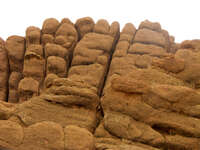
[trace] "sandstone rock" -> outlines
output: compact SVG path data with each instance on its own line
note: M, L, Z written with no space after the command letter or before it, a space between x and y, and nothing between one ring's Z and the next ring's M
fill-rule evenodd
M14 104L13 104L1 101L0 102L0 120L5 120L9 119L9 118L12 114L13 110L14 112L15 106Z
M61 20L61 24L67 23L73 25L75 24L68 18L64 18Z
M115 40L118 40L120 33L120 24L116 21L112 23L110 27L110 35L115 38L117 39Z
M6 120L0 120L0 135L1 139L0 142L1 143L0 145L3 146L7 144L8 144L12 146L19 146L23 141L24 135L23 128L18 124L14 122Z
M105 34L109 34L110 30L110 26L108 22L106 21L108 20L101 19L99 20L98 20L94 27L94 32L96 33Z
M94 92L90 86L85 83L85 84L68 79L64 79L64 78L62 79L54 79L50 88L48 90L47 88L46 94L44 94L43 93L42 98L48 101L50 101L60 103L67 106L75 105L79 106L83 106L87 108L91 108L91 109L95 110L99 102L99 98L98 97ZM64 84L58 84L59 81L59 83L64 82Z
M146 21L141 22L139 26L139 29L148 28L146 29L154 30L160 32L161 30L161 25L157 22L151 22L148 20L144 20Z
M160 57L162 57L166 55L166 50L163 48L162 47L150 44L146 45L148 44L134 43L135 44L131 45L128 51L128 53L134 54L138 54L142 55L147 54L151 56Z
M22 72L23 68L23 62L25 50L25 41L24 37L18 36L10 36L6 41L5 46L8 53L9 63L10 68L10 72L14 72L12 71L18 72Z
M114 135L118 137L124 138L130 140L136 141L138 142L145 143L156 146L162 145L164 142L164 137L159 133L151 128L150 126L140 122L136 121L130 117L128 116L117 113L111 112L109 112L105 114L104 119L104 125L107 130Z
M38 81L37 81L32 78L28 77L23 79L19 82L18 90L19 94L19 101L21 102L25 101L34 96L38 96L39 94L39 85Z
M23 78L21 73L17 72L12 72L9 78L9 93L8 102L10 102L14 103L18 102L19 97L18 90L18 85L21 79Z
M145 98L145 102L152 106L153 108L160 109L165 108L163 109L175 111L180 113L184 113L188 115L196 117L200 117L200 110L197 109L197 108L200 104L199 100L200 94L196 91L190 88L185 87L181 86L161 85L158 85L154 86L146 93Z
M25 55L24 61L24 65L23 72L24 77L31 77L38 81L41 84L44 78L45 68L45 61L42 56L34 52L27 52Z
M139 42L147 44L154 44L162 47L166 47L166 40L162 33L161 33L154 31L144 28L145 29L142 29L138 30L135 36L134 40L135 42Z
M161 68L169 72L176 73L182 72L185 68L185 63L183 59L174 58L174 56L172 55L170 56L169 56L159 60L154 60L152 64L153 65Z
M46 66L47 68L46 67L47 74L51 74L52 73L56 74L58 77L66 77L67 71L67 66L66 62L63 58L55 56L52 56L48 57Z
M199 88L200 79L200 75L198 71L195 71L199 69L197 68L200 68L200 63L199 59L200 57L200 53L198 52L193 52L186 49L179 49L176 53L174 57L176 58L174 59L183 59L185 63L185 69L181 72L178 74L177 73L177 77L181 79L190 83L193 83L197 89L198 88Z
M71 51L72 51L78 39L78 35L76 30L74 26L70 24L66 23L64 23L60 25L56 32L55 37L55 43L60 45L70 50Z
M0 100L6 101L7 99L8 85L7 81L8 83L8 74L9 70L8 61L7 53L5 49L5 45L4 47L5 44L3 40L0 40L1 44L0 42L0 65L1 63L0 71Z
M79 34L79 39L82 39L84 35L90 32L92 32L95 24L92 18L88 17L83 17L85 18L81 18L76 21L75 26Z
M59 28L59 21L57 19L53 18L49 18L47 19L43 22L42 31L43 34L55 34L55 31L56 33L58 26Z
M43 49L42 45L36 44L31 44L31 45L27 47L26 52L25 58L27 54L30 53L35 53L37 55L41 56L43 59L44 55Z
M177 135L172 136L174 135L170 136L166 136L165 139L166 137L166 148L171 149L185 149L198 150L200 146L200 142L199 139L194 138L190 138Z
M88 131L86 129L71 125L70 126L66 126L64 129L65 137L65 149L68 150L95 150L95 147L93 135Z
M41 34L40 29L37 27L31 26L27 28L26 31L26 47L27 47L32 44L40 44L40 40Z
M104 149L113 150L132 150L130 149L137 150L160 150L158 149L144 144L133 142L126 140L122 141L124 140L109 138L96 138L96 149L99 150L106 150Z
M43 121L49 121L57 123L64 127L68 125L75 125L84 128L88 129L91 132L93 132L95 128L97 123L96 114L92 110L86 109L82 107L69 107L67 108L62 105L50 102L47 101L39 97L35 97L23 103L16 106L16 111L15 109L14 115L19 117L27 127L36 123L39 123Z
M200 40L187 40L183 41L180 45L180 49L188 49L196 51L199 51L200 49Z
M49 56L57 56L63 58L67 60L69 53L67 49L57 44L53 44L49 43L45 45L45 55L47 59Z
M48 150L52 149L57 150L64 150L64 137L63 128L58 124L53 122L43 121L44 122L37 123L28 127L24 129L24 138L23 142L19 147L20 150L31 150L35 149L42 150Z
M52 35L48 34L43 34L42 37L41 41L43 45L46 45L48 43L53 43L54 41L54 37Z
M45 89L46 88L48 88L52 86L54 79L57 79L59 77L55 74L48 74L45 79L44 82Z

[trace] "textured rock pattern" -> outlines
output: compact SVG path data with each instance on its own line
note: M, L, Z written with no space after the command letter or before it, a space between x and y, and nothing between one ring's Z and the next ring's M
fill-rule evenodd
M67 18L62 19L61 22L53 18L46 19L41 29L33 26L27 28L26 37L10 36L6 41L0 40L0 101L0 145L0 149L17 150L106 150L200 150L200 73L196 70L200 69L200 40L185 41L179 44L175 43L173 37L157 23L153 23L147 20L143 21L137 30L132 23L127 23L120 32L119 22L114 22L110 25L106 20L101 19L95 23L91 17L77 19L75 25Z

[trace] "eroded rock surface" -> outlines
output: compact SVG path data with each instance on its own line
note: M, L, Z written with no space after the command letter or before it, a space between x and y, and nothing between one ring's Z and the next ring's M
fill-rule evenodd
M75 24L67 18L63 18L60 22L54 18L49 18L44 21L41 28L31 26L27 28L25 37L17 36L10 36L5 42L0 38L0 101L0 145L0 149L13 150L133 150L200 150L200 72L200 44L199 40L184 41L179 44L174 42L174 38L156 22L143 21L137 30L132 23L127 23L121 31L118 22L110 23L102 18L96 22L91 17L85 17L77 20Z

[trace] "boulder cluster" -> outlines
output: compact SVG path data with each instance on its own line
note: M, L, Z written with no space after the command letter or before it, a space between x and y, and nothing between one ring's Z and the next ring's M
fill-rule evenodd
M0 149L9 150L200 150L200 72L200 40L186 40L179 44L174 42L174 38L166 30L162 29L160 24L144 20L139 26L137 30L132 23L127 23L121 30L118 22L109 23L103 19L99 20L95 23L91 17L77 19L75 24L65 17L61 22L53 18L46 19L43 23L42 29L33 26L26 28L26 37L16 36L11 36L5 41L0 38Z

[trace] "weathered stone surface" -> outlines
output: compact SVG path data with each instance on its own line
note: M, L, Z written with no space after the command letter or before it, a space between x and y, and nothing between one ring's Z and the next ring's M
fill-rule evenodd
M95 150L95 146L94 139L93 135L88 131L86 129L71 125L70 126L66 126L64 129L65 137L65 150Z
M52 82L51 88L47 89L46 93L42 95L42 98L49 101L60 103L67 106L77 105L78 106L82 106L93 109L96 109L97 105L98 105L99 99L97 95L94 92L92 88L92 87L85 83L78 82L74 82L73 80L62 78L64 79L55 79Z
M8 53L9 63L10 68L10 72L14 72L12 71L18 72L22 72L23 68L23 62L25 51L25 41L24 37L18 36L10 36L6 41L5 46Z
M83 17L85 18L81 18L76 21L75 26L79 34L79 39L82 39L84 35L90 32L92 32L95 24L92 18L88 17Z
M131 45L128 51L128 53L134 54L138 54L142 55L147 54L151 56L160 57L162 57L166 55L166 53L165 49L159 46L148 44L134 43L135 44Z
M1 63L0 72L0 100L6 101L7 100L8 84L8 79L9 73L8 75L9 71L8 60L7 51L5 49L5 43L1 38L0 41L0 65Z
M41 32L39 28L37 27L31 26L27 28L26 31L26 47L27 47L32 44L40 44Z
M187 40L183 41L180 45L180 49L187 49L195 51L199 51L200 49L200 40Z
M42 29L32 26L26 29L26 38L18 36L10 36L5 42L0 38L0 100L17 103L19 98L19 104L0 102L0 149L15 150L51 150L55 149L64 150L128 150L132 149L143 150L199 150L200 136L200 94L199 90L200 86L200 44L199 40L188 40L178 44L166 30L162 29L160 24L146 20L142 22L137 30L132 23L127 23L121 31L118 21L110 24L106 20L102 19L95 24L91 17L86 17L77 20L75 24L66 17L60 22L53 18L46 19L43 23Z
M67 108L62 105L49 102L40 98L41 97L37 97L30 99L30 100L18 105L16 109L14 114L20 118L26 126L28 126L44 121L51 121L59 124L64 127L68 125L76 125L80 127L85 128L92 132L95 129L97 120L96 115L92 110L86 109L82 107L69 107Z
M53 56L57 56L62 58L67 59L69 51L68 53L68 50L61 46L56 44L51 44L49 43L45 45L45 55L46 57Z
M160 32L161 30L161 25L157 22L153 22L155 23L148 21L150 20L146 20L142 22L141 22L139 26L139 29L148 28L146 29L154 30Z
M164 143L164 138L161 134L150 127L150 126L140 122L136 121L130 117L125 115L113 112L107 112L104 117L104 127L112 134L118 137L127 139L152 145L156 146L161 145Z
M56 33L58 26L59 28L59 21L57 19L53 18L49 18L47 19L43 22L42 31L43 34L55 34L55 31Z
M161 33L154 31L144 28L145 29L142 29L138 30L135 36L134 40L135 42L139 42L147 44L153 44L164 47L166 46L166 40L162 33Z
M66 62L63 58L55 56L51 56L49 57L48 57L46 66L46 70L47 74L49 74L53 73L57 75L59 77L66 77L67 71L67 66Z
M39 94L39 82L30 77L27 77L23 79L19 82L18 90L19 94L19 101L22 102L27 100L34 96L38 96Z
M55 43L60 45L70 50L71 51L72 51L78 39L78 35L76 30L74 26L68 23L64 23L60 25L56 32L55 37Z
M23 73L24 77L31 77L38 81L41 84L44 78L45 68L45 61L43 57L39 54L35 52L29 51L27 52L26 52L24 60L24 64Z
M37 123L32 125L27 128L24 129L24 136L23 143L17 148L20 150L31 150L35 149L42 150L48 150L52 149L57 150L64 150L64 137L63 128L58 124L53 122L43 121L44 122Z
M14 146L19 146L23 141L24 135L23 128L18 124L14 122L6 120L0 120L0 137L1 137L0 141L0 145L3 146L5 145L3 144L8 144Z
M18 102L19 98L18 87L20 80L23 78L22 73L18 72L13 72L10 74L9 81L9 93L8 102L10 102L14 103Z
M184 71L185 67L185 63L183 59L175 58L173 55L169 56L171 55L167 56L162 59L158 60L154 60L152 64L154 66L156 66L161 68L169 72L176 73L178 73Z

